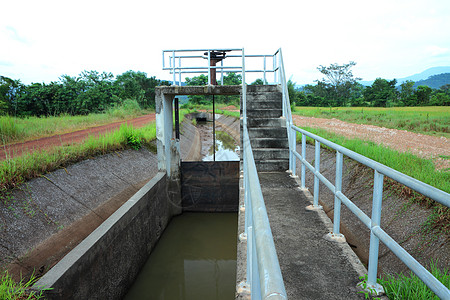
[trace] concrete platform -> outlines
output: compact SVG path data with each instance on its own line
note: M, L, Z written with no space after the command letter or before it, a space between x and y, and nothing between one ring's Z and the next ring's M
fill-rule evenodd
M361 289L357 287L360 276L367 272L364 267L350 248L347 243L330 242L324 239L325 235L331 231L333 225L323 211L309 211L304 208L312 203L312 198L309 191L300 190L297 181L289 176L285 171L281 173L259 173L259 177L277 252L286 289L289 299L364 299L364 295L360 293Z

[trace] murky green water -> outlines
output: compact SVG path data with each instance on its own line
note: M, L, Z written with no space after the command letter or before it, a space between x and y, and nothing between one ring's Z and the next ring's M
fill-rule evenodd
M237 213L184 213L181 215L173 218L134 284L124 299L128 300L135 299L162 299L166 300L173 299L194 299L229 300L234 299L235 288L237 217Z

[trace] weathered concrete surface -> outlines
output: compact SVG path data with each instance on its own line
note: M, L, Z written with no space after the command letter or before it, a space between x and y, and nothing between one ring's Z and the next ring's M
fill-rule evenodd
M289 177L288 173L259 173L260 181L278 257L287 293L289 299L364 299L363 294L357 294L360 290L357 286L360 276L366 271L347 244L341 244L325 240L324 236L329 233L332 226L329 220L322 211L308 211L304 208L312 203L312 198L299 189L296 181ZM238 246L238 255L242 258L244 246L241 242ZM238 271L238 281L242 279L242 270ZM238 268L246 267L238 261Z
M157 97L162 94L171 95L173 96L178 95L213 95L211 94L218 95L237 95L241 94L242 89L241 85L209 85L205 86L164 86L156 87L155 92Z
M37 276L46 271L60 259L62 255L75 246L106 219L157 173L157 167L156 156L144 148L138 151L131 151L116 152L87 160L29 181L11 193L11 199L8 205L0 204L0 221L2 229L0 235L0 267L8 269L10 273L17 275L31 273L35 269Z
M198 129L192 124L190 119L188 117L182 122L180 131L181 131L180 141L181 157L182 161L201 161L202 157L201 156L201 150L202 146Z
M136 276L165 229L173 214L180 205L180 197L179 193L171 191L165 173L159 173L150 181L65 257L36 283L35 287L44 286L52 289L46 292L47 299L121 299L134 280Z

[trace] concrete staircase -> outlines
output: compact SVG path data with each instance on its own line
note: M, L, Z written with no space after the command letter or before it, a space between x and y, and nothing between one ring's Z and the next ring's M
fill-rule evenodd
M289 168L289 149L287 132L285 119L282 116L282 93L280 87L276 85L256 85L254 86L247 86L247 125L252 148L257 170L261 172L284 171Z

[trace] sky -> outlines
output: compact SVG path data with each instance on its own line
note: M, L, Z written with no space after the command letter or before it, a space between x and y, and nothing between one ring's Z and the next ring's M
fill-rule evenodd
M316 67L334 63L343 64L354 60L353 74L365 80L373 80L379 77L388 79L399 78L419 73L431 67L450 65L450 0L341 0L277 1L253 0L205 1L190 0L150 1L80 0L76 1L14 0L1 3L0 32L0 75L20 80L24 83L57 81L61 75L77 76L84 70L104 71L119 75L128 70L141 71L161 79L171 80L170 72L162 70L162 50L175 49L200 49L245 48L245 54L273 54L278 48L282 49L287 77L299 84L311 83L323 77Z

